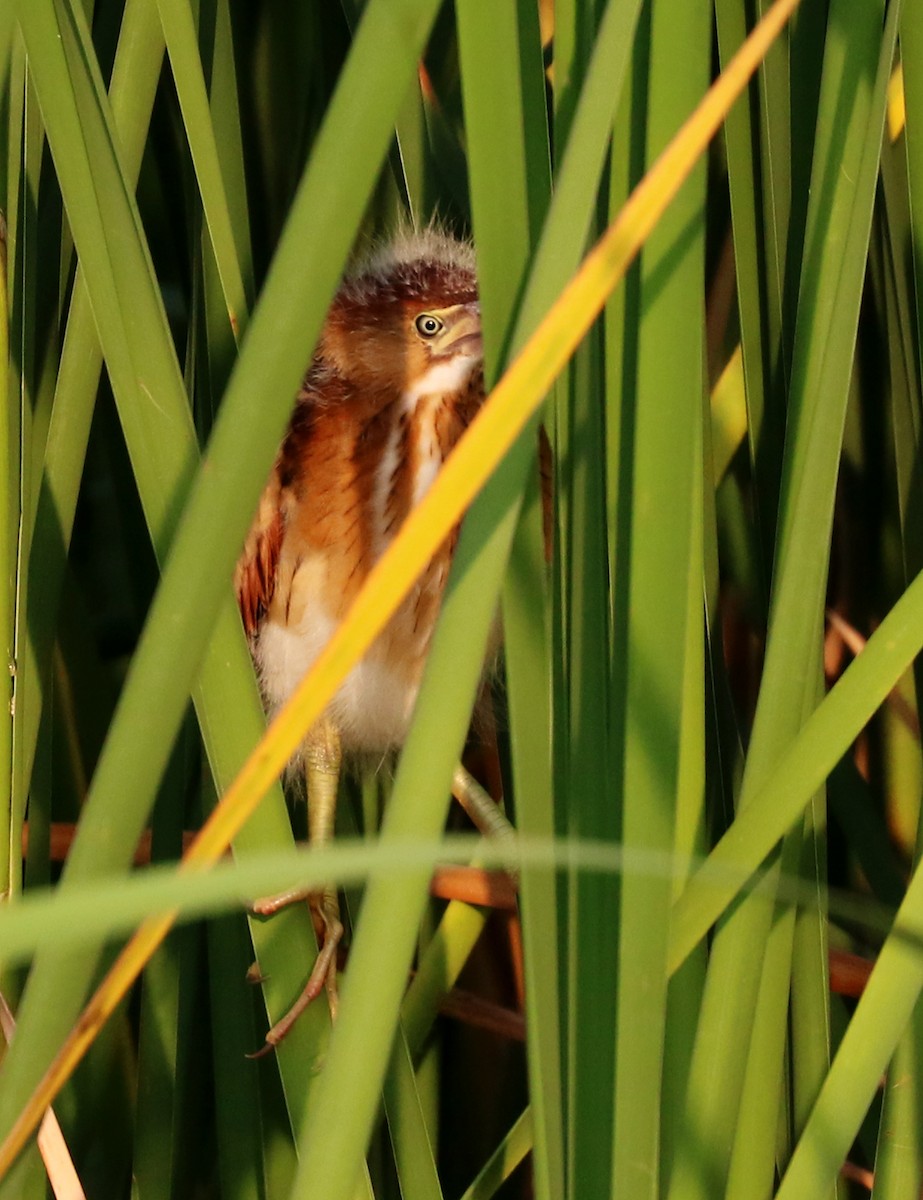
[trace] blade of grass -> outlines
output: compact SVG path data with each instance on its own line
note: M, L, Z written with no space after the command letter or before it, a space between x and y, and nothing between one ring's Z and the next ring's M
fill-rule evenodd
M321 853L304 844L294 848L266 850L239 858L224 858L214 873L177 872L176 866L147 866L143 872L75 883L68 894L55 889L35 889L14 906L5 906L0 912L4 962L12 964L24 962L41 946L59 946L72 940L76 947L119 938L148 917L176 907L188 920L239 908L241 895L266 894L271 891L273 871L283 886L321 883L323 870L347 886L362 881L373 870L389 870L388 853L374 841L342 839ZM504 863L511 852L510 846L486 846L470 835L451 835L442 840L402 841L393 845L395 869L430 868L440 860L468 863L476 851L488 862ZM551 843L528 842L524 859L554 866L558 860ZM64 918L72 905L75 930L67 930ZM617 864L617 854L606 858L603 870ZM91 902L95 887L101 900L97 907ZM590 862L596 863L601 857L590 849ZM175 890L176 905L171 906L171 888Z
M0 238L0 395L6 398L5 415L0 423L0 488L4 497L0 526L0 627L2 631L4 660L9 664L15 663L16 572L19 514L18 492L14 485L19 473L18 405L13 403L10 363L10 345L7 237L7 227L4 221ZM14 818L13 779L13 700L14 674L8 669L0 698L0 789L0 892L10 894L19 878L18 822ZM0 44L8 49L2 60L7 61L13 52L10 42L11 23L6 24Z
M22 144L25 121L26 73L25 51L18 36L13 40L9 84L10 103L7 118L6 204L4 236L5 307L2 314L7 345L6 374L5 458L3 467L8 484L3 572L7 623L4 627L11 688L10 702L15 701L20 643L17 626L20 583L20 544L21 502L23 357L21 344L23 316L21 230L24 186ZM22 870L19 836L25 811L20 726L11 707L6 735L8 742L3 770L10 769L4 784L4 867L3 890L13 895L21 890Z
M190 978L195 964L193 929L175 930L153 958L142 984L139 1020L137 1094L131 1171L144 1197L169 1196L182 1172L182 1142L189 1120L187 1071L192 1018ZM171 861L181 856L186 787L191 770L197 766L198 748L194 729L187 715L162 783L152 820L151 861Z
M892 931L883 946L820 1093L777 1192L777 1200L818 1200L828 1196L864 1115L923 988L923 959L917 946L902 938L904 923L917 924L923 915L923 869L916 869Z
M431 159L434 165L439 200L437 211L451 211L457 209L462 212L470 212L469 190L467 161L456 130L450 122L428 78L421 75L422 112Z
M599 446L605 443L604 407L598 402L602 386L602 331L596 326L589 335L556 392L556 437L560 467L555 479L559 518L565 531L560 540L561 606L566 616L561 629L562 650L558 687L565 691L567 725L555 725L555 748L564 780L559 792L567 797L566 818L571 836L614 839L619 836L616 782L619 766L607 743L610 724L607 690L609 654L608 609L603 467ZM616 920L618 883L574 869L568 881L569 906L560 912L569 929L567 1041L570 1072L567 1081L567 1158L572 1175L568 1187L576 1194L589 1194L606 1187L611 1131L613 1041L612 1002L615 992L616 947L611 944L611 926ZM597 965L592 975L585 970L589 962Z
M539 311L560 288L578 260L591 227L595 198L615 109L620 96L640 5L609 4L605 9L572 116L548 214L534 261L512 345L517 346L533 327ZM547 748L550 742L549 715L544 698L548 693L549 668L544 660L548 638L536 579L541 577L542 561L537 488L533 485L513 549L503 593L513 767L519 826L525 833L551 835L554 827ZM540 1195L555 1196L564 1189L558 1016L556 938L557 883L550 875L526 871L521 881L528 1006L530 1073L537 1128L535 1176ZM559 463L557 495L563 482ZM563 124L558 121L558 136L563 138Z
M240 96L242 85L236 61L229 0L218 0L215 10L212 48L208 61L208 74L210 111L221 175L224 182L232 232L246 296L251 303L255 288L251 235L251 218L249 210L243 141L244 125Z
M682 732L687 619L702 625L689 611L688 587L693 565L693 507L701 485L702 465L694 453L701 445L704 303L704 226L705 174L702 168L689 180L647 244L641 259L639 322L631 445L632 463L630 531L620 553L620 569L628 572L628 605L614 619L628 622L625 662L616 667L615 687L625 688L622 764L623 845L670 851L674 846ZM627 871L621 881L618 996L616 1009L614 1156L610 1195L659 1196L663 1055L667 1000L667 959L672 883ZM708 5L685 4L682 15L653 9L650 36L650 63L646 89L648 157L656 155L678 118L707 84ZM672 512L672 519L654 539L645 536L651 512Z
M778 1070L785 1053L795 917L794 904L777 905L763 952L761 977L753 1026L747 1050L738 1121L728 1167L727 1196L735 1198L766 1193L771 1184L779 1142L783 1145L786 1158L790 1149L790 1131L780 1114L789 1107L790 1071ZM779 856L779 872L785 880L795 874L801 849L801 833L799 829L787 837Z
M683 659L684 666L674 847L678 863L671 881L671 896L675 901L687 878L679 864L693 861L703 854L707 843L707 707L705 625L703 609L703 583L715 562L711 558L706 565L705 544L706 509L705 488L710 492L714 469L710 448L711 404L702 380L702 408L691 453L698 470L690 500L692 522L686 600L686 644ZM670 1178L677 1134L684 1114L684 1102L705 976L706 960L704 950L691 956L668 982L662 1093L662 1129L660 1151L660 1179Z
M813 125L807 114L793 109L791 67L794 40L809 22L792 22L788 38L777 41L757 76L758 107L751 124L760 149L755 182L759 197L757 234L762 269L756 277L749 271L738 280L738 297L748 286L759 285L763 298L762 319L764 327L763 394L751 413L751 461L757 486L756 501L760 510L760 551L765 579L763 601L768 604L771 593L769 583L775 564L776 529L788 407L793 335L801 260L799 252L803 235L804 207L801 199L809 181L795 180L802 187L793 195L792 160L803 145L808 153L804 169L810 171ZM817 79L823 50L823 36L818 37L812 58L799 64L802 73ZM793 126L802 136L793 147Z
M488 1200L495 1195L497 1191L532 1148L533 1140L533 1121L531 1110L527 1109L515 1123L490 1159L486 1162L476 1178L462 1196L461 1200Z
M262 1200L263 1196L283 1193L289 1187L294 1170L294 1156L286 1139L272 1138L260 1088L259 1070L239 1052L242 1046L258 1047L263 1030L257 1025L253 996L240 983L251 948L243 916L234 914L208 924L208 941L216 1131L222 1195L232 1200ZM269 1187L273 1155L266 1145L288 1161L278 1165L283 1177L274 1176ZM268 1069L275 1070L275 1064L267 1064Z
M158 7L205 215L231 326L238 338L243 335L247 323L249 303L236 243L214 130L206 85L198 49L195 25L187 0L158 0Z
M412 1055L418 1055L437 1015L439 1004L444 995L454 986L484 927L487 915L486 911L458 901L451 901L421 956L416 972L401 1005L401 1018L403 1033Z
M442 1191L437 1174L433 1148L430 1143L418 1092L410 1052L403 1031L398 1029L384 1086L384 1101L402 1195L407 1200L442 1200Z
M31 777L38 727L49 675L54 630L67 551L69 545L102 361L82 266L78 266L61 358L45 452L44 471L32 536L29 635L21 649L19 686L22 695L23 776ZM159 74L163 46L157 17L145 0L129 0L124 11L122 33L113 69L110 95L113 123L121 144L126 177L133 185L138 176Z
M55 327L47 311L48 263L56 260L56 221L47 225L42 219L49 214L51 183L42 184L42 162L45 145L45 132L33 83L27 72L22 117L22 156L18 186L21 192L16 235L15 283L11 299L12 337L18 368L19 473L17 490L20 515L17 552L16 631L12 661L17 672L27 634L26 616L29 610L30 524L38 488L38 473L47 433L49 379L42 367L54 360ZM22 734L23 719L27 717L25 695L13 696L13 751L15 827L20 828L25 814L28 793ZM38 252L43 240L50 243L47 257Z
M815 798L807 811L803 831L800 860L795 866L807 884L811 900L799 907L795 919L791 968L791 1008L789 1020L792 1050L792 1130L795 1137L799 1134L815 1101L830 1064L831 1038L828 920L824 895L828 878L826 806L823 795ZM786 1014L780 1013L779 1024L784 1027ZM818 678L819 695L823 694L822 678Z
M906 63L904 74L904 89L906 113L906 150L912 236L912 252L913 274L916 287L917 362L918 370L923 370L920 330L923 322L920 299L923 294L923 174L923 79L919 67L923 60L923 37L917 24L912 20L911 9L903 14L900 34L902 61Z
M486 340L487 381L492 384L520 327L513 328L517 303L548 207L551 188L548 135L538 18L534 5L520 3L508 15L499 38L494 13L470 2L457 7L466 135L475 154L469 156L469 184L477 246L480 289L487 327L496 329L494 344ZM521 802L526 829L530 827L527 806L537 813L550 810L548 695L543 589L544 577L539 505L529 507L530 520L514 533L517 516L514 505L504 528L485 538L484 521L492 522L490 491L504 486L500 478L492 482L466 522L460 553L480 545L473 584L486 600L474 629L483 648L511 538L514 550L501 601L507 646L506 663L514 794ZM558 1048L539 1032L548 1029L549 1016L541 1004L543 988L531 986L542 977L553 979L557 968L547 952L549 927L538 952L534 916L524 920L524 968L534 1003L528 1007L536 1036L529 1051L538 1125L534 1177L537 1195L543 1200L561 1189L560 1115L556 1108ZM433 647L434 655L444 655L462 627L471 632L471 612L451 597L452 581ZM524 906L541 895L541 884L531 878L524 883ZM515 205L508 203L509 164L513 165L516 184ZM517 455L523 465L535 461L536 441ZM498 474L522 475L525 467L509 461ZM496 126L496 111L505 112L504 124ZM506 67L516 61L516 72Z
M737 347L714 386L711 397L711 418L713 434L714 464L714 487L718 486L729 469L731 462L747 433L747 414L745 398L745 380L741 347Z
M763 553L761 563L765 571L770 552L777 494L783 432L777 414L785 409L772 395L774 378L781 374L774 364L770 330L767 270L763 269L767 249L763 238L763 197L760 181L759 137L753 133L759 122L758 87L756 79L729 116L724 130L737 288L737 304L741 335L741 359L745 385L746 423L754 469L757 502L756 521ZM719 53L723 63L746 36L746 9L735 0L719 0L715 7ZM761 579L762 605L768 603L768 577ZM772 322L778 334L779 312L775 311ZM773 275L779 262L773 261Z
M238 909L240 894L267 893L274 878L285 886L313 886L325 878L336 879L348 887L362 881L373 872L398 874L409 868L428 870L440 862L469 863L476 849L484 864L506 867L528 864L561 870L575 861L587 870L617 872L629 862L634 870L673 877L675 866L672 856L637 851L627 854L614 845L564 839L524 839L518 835L515 847L482 844L465 835L443 835L442 839L401 838L386 846L342 840L337 845L319 852L302 845L294 850L275 850L233 861L226 859L207 872L177 871L175 867L149 867L130 876L75 884L69 893L38 889L0 912L5 962L13 964L27 960L40 947L72 943L79 945L118 938L148 918L175 908L185 921ZM892 927L895 909L866 897L858 901L842 893L830 897L831 914L883 938ZM758 886L759 881L726 868L717 879L723 883L732 873L746 890ZM797 900L805 894L799 880L787 881L785 896ZM72 910L77 931L68 930L66 917Z
M921 1007L919 1001L889 1065L885 1086L874 1166L874 1184L871 1200L899 1200L919 1196L923 1184L923 1160L920 1155L920 1131L923 1115L921 1108L920 1079Z
M396 123L395 155L400 163L399 188L402 182L406 191L411 220L416 228L426 225L427 215L436 209L431 200L431 169L425 132L424 108L418 88L412 88Z
M898 107L905 111L906 135L903 147L883 147L882 174L888 226L883 238L888 342L890 354L892 423L904 573L909 579L923 566L918 475L921 415L919 330L921 263L923 248L919 200L923 186L923 137L923 98L919 69L923 59L923 40L907 10L902 11L900 28L901 94ZM891 1200L919 1193L921 1186L921 1050L923 1046L923 1006L918 1002L890 1064L885 1084L875 1162L874 1200ZM914 672L918 697L923 680L923 669L917 661ZM897 787L898 796L909 794L918 803L918 789ZM915 768L919 751L918 738L908 748ZM889 119L895 80L892 75L889 103ZM909 272L905 267L908 244L911 248ZM916 858L919 862L920 833L918 827ZM896 740L903 736L895 729Z

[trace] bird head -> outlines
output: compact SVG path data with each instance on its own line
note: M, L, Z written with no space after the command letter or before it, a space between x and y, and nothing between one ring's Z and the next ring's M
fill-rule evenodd
M321 359L366 392L386 396L455 392L465 388L482 363L483 349L473 254L469 245L432 229L423 232L402 235L355 267L344 280L328 315L319 349Z

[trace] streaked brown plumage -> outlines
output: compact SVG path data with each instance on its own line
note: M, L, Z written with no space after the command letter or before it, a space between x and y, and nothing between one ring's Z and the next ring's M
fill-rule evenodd
M433 230L399 237L349 273L332 304L282 446L237 567L235 585L268 710L272 712L287 700L328 640L371 569L474 416L483 399L482 348L473 253L468 245ZM443 545L389 624L347 679L306 742L304 752L312 842L331 837L340 751L384 753L401 744L406 736L454 548L454 535ZM269 1034L268 1043L280 1041L296 1015L326 985L335 1010L335 949L340 930L335 888L310 899L325 931L324 947L300 1002ZM257 902L257 911L270 913L291 896Z
M332 306L282 448L237 569L236 584L244 622L251 637L265 697L271 710L283 703L322 648L382 552L476 412L483 396L480 331L473 257L469 246L432 231L400 238L357 269L344 282ZM331 705L329 712L346 750L382 752L404 741L452 552L451 538Z

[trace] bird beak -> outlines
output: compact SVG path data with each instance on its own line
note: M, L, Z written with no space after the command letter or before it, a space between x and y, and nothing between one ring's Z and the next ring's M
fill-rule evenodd
M443 357L462 355L480 361L483 356L483 346L481 330L480 309L477 303L457 305L441 310L437 314L443 321L445 327L434 342L433 347L434 356Z

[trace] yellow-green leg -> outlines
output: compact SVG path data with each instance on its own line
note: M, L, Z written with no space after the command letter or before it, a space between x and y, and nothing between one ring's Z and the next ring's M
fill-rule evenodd
M485 836L500 840L516 838L515 829L505 815L498 804L460 762L453 773L452 789L453 795L478 830Z
M302 993L290 1010L270 1029L266 1037L267 1048L275 1046L283 1039L304 1010L326 988L331 1014L335 1018L338 1003L337 980L337 948L343 933L336 886L327 883L320 892L296 889L256 901L252 910L262 915L271 915L292 902L306 899L322 928L320 949L312 971ZM312 847L323 846L332 840L334 833L341 750L339 734L332 722L324 717L312 731L305 752L305 765L310 843Z
M307 900L322 929L321 944L315 964L303 991L292 1007L268 1032L263 1053L281 1042L303 1011L326 988L331 1014L335 1018L338 1003L336 954L343 933L336 887L328 883L319 892L307 889L294 889L257 900L252 907L254 912L268 916L297 901ZM313 730L305 751L305 759L310 845L317 846L328 844L334 835L337 794L341 760L340 737L335 727L326 717ZM459 763L453 778L453 792L481 832L486 836L501 840L515 838L515 831L494 801Z
M514 849L516 840L516 831L497 803L459 762L453 775L452 788L453 795L477 828L485 837ZM507 873L516 885L518 883L518 871L508 866Z

